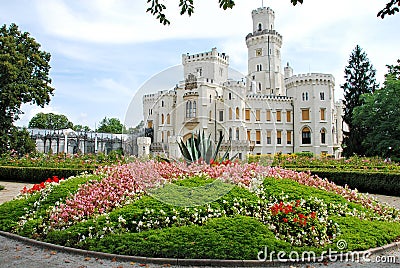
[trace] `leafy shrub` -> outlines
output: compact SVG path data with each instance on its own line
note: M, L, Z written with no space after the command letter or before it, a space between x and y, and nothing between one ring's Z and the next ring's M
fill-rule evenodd
M322 178L327 178L332 181L339 185L343 186L347 185L351 188L355 188L362 192L374 194L380 194L396 196L400 196L400 174L398 173L379 172L373 171L344 170L322 169L310 169L311 173L317 175ZM297 168L296 170L300 171L301 169Z
M37 167L27 167L5 166L0 166L0 180L7 181L17 181L33 183L39 183L45 180L54 176L63 177L65 178L77 175L84 172L93 172L93 169L69 168L59 168Z

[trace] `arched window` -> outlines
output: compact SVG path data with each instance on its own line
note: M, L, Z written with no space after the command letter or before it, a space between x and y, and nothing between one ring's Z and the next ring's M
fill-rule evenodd
M166 143L167 142L168 142L169 137L170 135L170 131L167 131Z
M258 25L258 31L262 31L262 24L260 22Z
M302 144L311 144L311 132L309 128L308 127L304 127L302 131Z
M164 101L162 99L161 103L161 107L164 107Z
M261 91L262 85L261 87L261 83L258 83L258 90Z
M229 93L228 95L228 99L231 100L232 98L232 93Z
M326 142L326 131L323 127L320 132L321 144L325 144Z
M170 114L167 114L167 124L170 124Z
M229 116L229 120L232 120L232 110L233 109L229 108L229 113L228 111Z
M236 107L235 115L237 120L240 119L239 110L239 109L240 108Z
M229 128L229 140L232 140L232 130L233 129Z
M186 118L190 118L192 113L192 103L191 101L187 101L186 106Z
M196 118L196 109L197 109L196 105L196 101L193 101L192 114L193 119L195 116Z
M209 95L209 103L213 102L212 101L212 95Z
M240 136L239 138L239 128L236 128L236 140L239 140Z
M164 114L161 114L161 124L164 124Z

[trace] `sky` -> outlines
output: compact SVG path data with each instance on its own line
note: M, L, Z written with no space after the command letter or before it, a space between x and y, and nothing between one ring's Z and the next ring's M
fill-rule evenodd
M21 31L30 33L42 47L52 55L50 76L55 90L50 102L45 108L24 104L22 108L24 113L16 124L20 126L27 126L31 118L38 112L64 114L75 124L86 125L94 129L104 117L117 117L128 126L134 126L143 119L141 101L143 94L172 88L183 79L181 64L181 54L210 51L214 47L230 56L230 68L243 74L247 74L247 50L244 37L252 31L251 11L263 5L275 11L275 28L283 37L282 54L282 66L289 62L295 74L308 73L330 73L336 78L335 95L336 100L344 97L340 85L344 83L344 69L355 46L359 45L366 53L377 72L376 78L382 85L387 64L395 64L400 55L400 36L397 31L400 24L400 14L380 19L376 15L389 0L305 0L303 5L293 6L289 0L236 0L236 6L231 10L225 11L219 8L217 0L207 0L195 1L195 12L191 17L179 15L178 1L165 1L167 8L166 14L172 24L168 26L161 25L151 14L146 13L147 1L129 0L1 0L0 24L16 23Z

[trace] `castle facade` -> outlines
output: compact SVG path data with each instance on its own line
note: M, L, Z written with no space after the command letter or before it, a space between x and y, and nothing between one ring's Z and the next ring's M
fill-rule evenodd
M143 112L147 136L151 137L150 151L155 154L164 154L175 159L181 156L177 142L188 138L199 130L204 132L215 140L223 135L223 148L230 148L232 155L237 154L242 160L249 154L265 154L303 152L340 156L342 136L342 104L334 100L335 80L331 74L313 73L293 75L293 70L288 64L283 67L281 57L282 37L274 28L275 13L272 9L263 7L252 11L253 29L245 38L248 51L248 75L237 81L228 79L229 56L214 49L210 51L190 55L182 54L183 74L184 79L174 89L161 91L143 96ZM139 151L144 145L139 144Z

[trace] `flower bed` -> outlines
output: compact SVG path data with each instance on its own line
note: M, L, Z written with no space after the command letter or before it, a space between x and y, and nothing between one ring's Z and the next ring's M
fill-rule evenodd
M157 162L151 160L146 162L136 161L126 164L101 167L92 175L84 175L57 182L49 181L35 190L26 189L16 200L0 205L0 229L53 243L86 249L125 254L136 254L155 257L254 259L263 246L269 245L273 249L286 251L310 249L319 252L335 246L337 239L345 239L349 245L348 250L364 249L385 244L400 236L400 214L398 210L381 204L368 196L346 187L342 187L306 172L297 172L280 168L263 166L256 163L248 164L232 163L194 164ZM223 195L195 206L179 206L163 202L151 195L153 189L166 189L169 198L181 198L181 189L188 190L189 196L195 196L197 189L206 189L202 194L212 194L216 189L216 181L229 186L229 191ZM5 211L14 209L13 215L6 215ZM348 220L358 227L346 224ZM215 249L209 249L209 245L214 245ZM162 187L175 184L175 187ZM217 245L218 241L226 244ZM354 236L355 231L361 235Z

